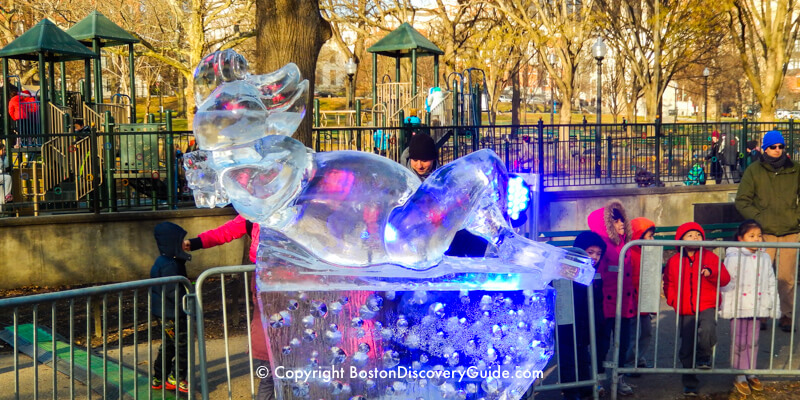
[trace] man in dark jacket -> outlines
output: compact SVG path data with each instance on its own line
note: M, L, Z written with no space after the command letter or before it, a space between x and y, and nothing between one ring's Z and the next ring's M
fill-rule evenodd
M768 131L762 141L763 155L746 169L739 186L735 202L736 208L745 219L754 219L762 225L764 242L798 242L798 232L800 232L800 207L798 207L798 181L800 177L800 167L786 156L784 139L780 131ZM792 331L792 317L794 306L794 288L796 280L796 260L797 250L788 248L781 249L767 248L766 251L775 262L782 316L779 321L779 327L786 332Z
M173 390L177 387L180 392L188 393L187 373L187 333L186 314L181 310L182 297L187 292L181 284L165 284L165 285L151 287L151 305L152 313L160 320L163 331L164 340L159 349L158 354L153 366L154 373L151 383L152 389L161 389L162 385L168 390ZM154 235L160 254L151 269L150 278L157 278L175 276L187 276L185 264L192 257L182 249L183 241L187 232L179 226L170 222L164 222L157 225L154 230Z
M720 147L721 145L719 140L720 138L718 131L713 131L711 138L712 141L705 158L710 162L709 169L709 175L715 180L716 184L721 184L723 175L722 168Z
M737 183L741 180L738 174L737 166L739 162L739 143L735 135L731 133L726 133L721 136L719 153L721 158L723 183L729 183L727 184Z

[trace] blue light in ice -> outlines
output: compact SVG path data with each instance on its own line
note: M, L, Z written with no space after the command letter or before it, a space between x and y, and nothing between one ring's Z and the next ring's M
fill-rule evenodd
M397 233L396 229L390 224L387 224L385 229L384 238L386 242L393 242L397 240Z
M510 176L508 182L508 203L507 205L509 217L513 220L517 220L521 212L525 211L528 207L530 200L530 189L521 176Z

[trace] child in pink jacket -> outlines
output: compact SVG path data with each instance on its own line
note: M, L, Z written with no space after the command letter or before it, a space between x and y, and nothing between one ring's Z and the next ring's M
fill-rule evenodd
M587 220L590 230L598 234L605 241L607 249L597 268L602 280L603 304L594 306L602 306L608 332L610 338L615 328L618 276L619 270L624 273L623 278L620 338L619 359L620 366L624 366L628 350L630 346L631 326L637 312L637 306L635 300L631 265L620 266L620 253L625 244L631 240L631 226L621 202L613 199L602 208L594 211L589 215ZM620 377L618 388L618 394L625 396L633 394L631 387ZM609 345L605 343L598 343L598 358L604 359Z
M249 250L249 257L252 264L256 263L259 240L260 228L258 224L249 222L240 215L217 228L203 232L195 238L184 241L183 245L184 251L193 251L199 249L205 249L224 244L248 235L252 238ZM255 308L250 325L253 356L255 367L269 367L269 355L266 346L266 340L255 290L255 280L251 286ZM274 383L271 376L260 380L256 400L269 400L274 399Z

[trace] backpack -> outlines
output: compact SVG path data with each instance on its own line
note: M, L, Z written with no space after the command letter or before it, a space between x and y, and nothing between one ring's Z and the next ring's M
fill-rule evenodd
M690 169L688 174L687 179L684 183L688 186L693 185L705 185L706 181L706 177L705 172L701 164L694 164L692 168Z

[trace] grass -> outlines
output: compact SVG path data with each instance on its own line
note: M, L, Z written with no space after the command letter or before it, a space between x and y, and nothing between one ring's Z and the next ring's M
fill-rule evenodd
M165 113L168 109L173 111L173 130L180 131L185 130L189 130L188 121L185 117L176 117L176 115L180 109L179 98L175 96L165 97L161 98ZM136 110L137 120L139 122L146 122L146 115L148 112L145 106L146 102L146 98L137 98ZM159 97L153 96L151 100L150 108L149 112L155 115L155 121L160 122L159 107Z

